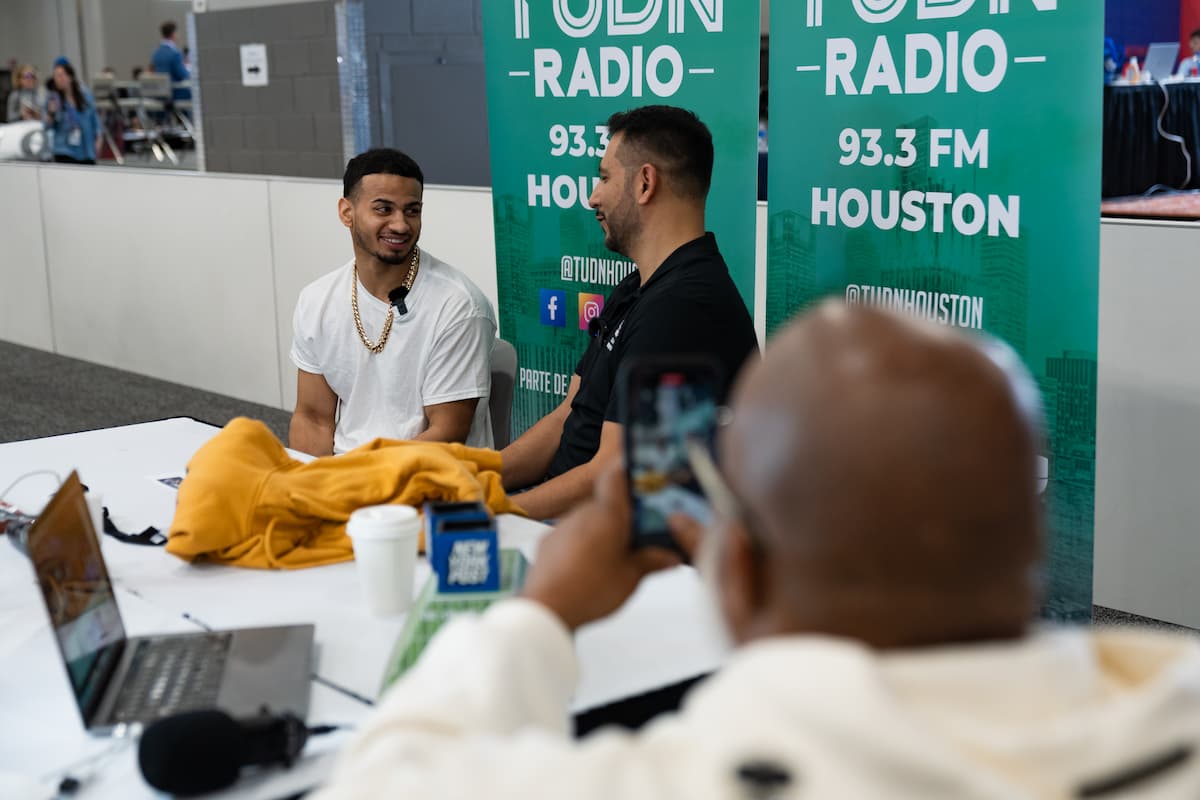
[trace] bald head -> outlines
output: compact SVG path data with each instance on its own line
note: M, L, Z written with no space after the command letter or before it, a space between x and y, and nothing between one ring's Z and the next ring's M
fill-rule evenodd
M830 303L802 317L775 338L763 361L744 375L734 396L735 418L723 441L723 471L747 508L750 524L762 540L764 596L778 627L857 638L879 647L901 647L1018 636L1037 609L1040 550L1040 511L1034 468L1038 436L1035 403L1029 403L1028 378L988 356L978 343L956 333L883 312Z

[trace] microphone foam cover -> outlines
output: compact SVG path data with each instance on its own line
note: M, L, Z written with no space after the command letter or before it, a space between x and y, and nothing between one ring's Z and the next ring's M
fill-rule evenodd
M242 727L230 715L218 710L204 710L182 713L155 721L145 729L139 743L138 758L140 770L147 783L160 791L183 796L216 791L231 785L237 780L247 745Z

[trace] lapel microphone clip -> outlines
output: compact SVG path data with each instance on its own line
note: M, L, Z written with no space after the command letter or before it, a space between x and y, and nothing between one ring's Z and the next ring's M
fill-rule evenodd
M408 309L406 303L406 299L410 290L404 286L400 286L390 291L388 297L390 304L395 307L398 315L402 317L408 313Z

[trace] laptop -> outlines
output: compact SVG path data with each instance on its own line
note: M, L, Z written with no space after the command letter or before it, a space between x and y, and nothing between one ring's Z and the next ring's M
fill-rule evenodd
M130 726L143 724L184 711L218 708L234 716L255 716L264 705L274 713L289 711L303 719L307 716L314 629L312 625L282 626L127 638L95 529L85 501L83 485L73 471L29 529L27 547L67 674L86 729L93 734L123 733Z
M1180 51L1180 43L1176 42L1163 42L1150 44L1147 53L1143 70L1148 71L1153 79L1158 82L1169 81L1174 75L1176 62Z

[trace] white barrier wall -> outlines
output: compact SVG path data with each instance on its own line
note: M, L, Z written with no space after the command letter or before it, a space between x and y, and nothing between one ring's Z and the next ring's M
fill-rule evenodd
M39 171L34 169L7 170L0 166L0 339L44 350L55 350L54 345L42 210L40 202Z
M337 201L341 194L341 186L334 181L268 181L271 210L271 235L275 281L275 291L272 299L276 328L275 368L280 382L280 394L273 404L291 410L296 399L295 370L289 359L292 336L292 321L295 304L303 287L320 276L343 264L351 258L349 235L337 216Z
M57 353L271 405L279 405L279 378L262 364L275 364L277 352L268 193L265 181L191 176L160 181L142 173L82 168L56 169L41 169L42 204Z
M1200 629L1200 581L1195 577L1200 558L1200 383L1200 325L1193 302L1200 293L1200 225L1192 223L1134 222L1111 220L1102 225L1099 331L1096 485L1095 603Z
M336 217L339 182L0 163L0 338L285 409L295 404L295 371L288 360L293 305L304 284L350 258L349 236ZM1193 485L1200 465L1200 329L1190 302L1200 289L1198 224L1106 221L1102 225L1099 341L1095 600L1098 604L1200 628L1200 583L1191 575L1200 558L1200 494ZM497 295L489 190L427 187L422 246L465 271L495 305ZM755 320L762 338L765 296L766 210L759 205Z

